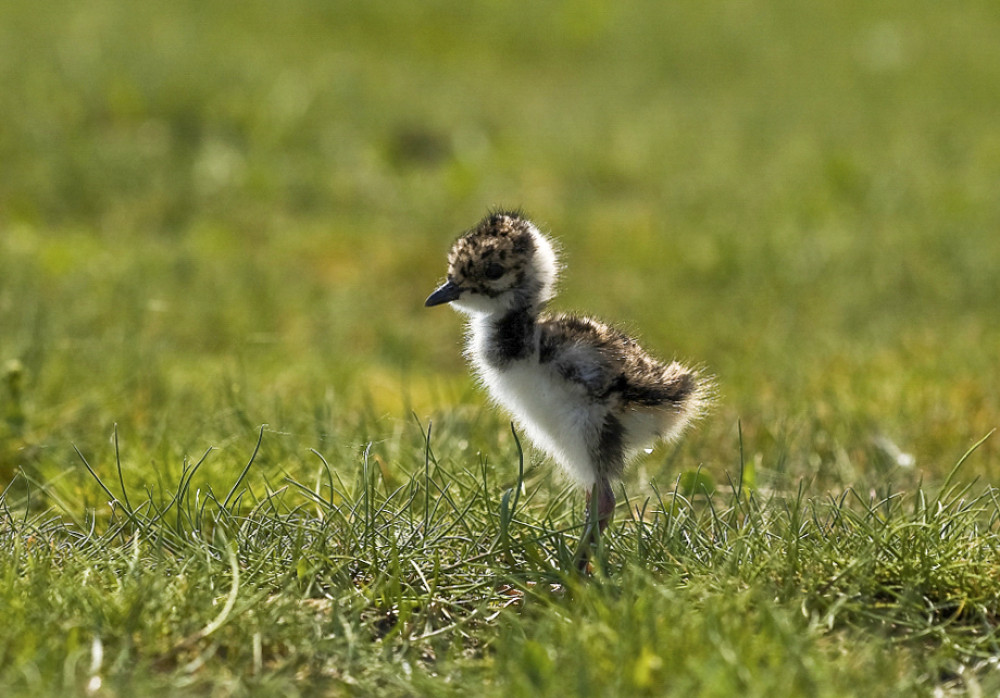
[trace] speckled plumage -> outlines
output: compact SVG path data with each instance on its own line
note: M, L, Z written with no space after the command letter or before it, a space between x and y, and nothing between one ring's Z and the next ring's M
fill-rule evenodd
M427 299L426 306L448 303L470 316L467 356L493 399L508 410L533 442L559 463L567 474L598 497L601 528L610 520L615 502L610 482L621 476L629 456L661 439L673 439L703 411L709 395L709 382L692 369L677 362L663 363L651 357L630 336L594 319L565 314L551 315L543 311L553 294L560 266L552 242L519 212L496 211L455 241L448 256L448 280Z

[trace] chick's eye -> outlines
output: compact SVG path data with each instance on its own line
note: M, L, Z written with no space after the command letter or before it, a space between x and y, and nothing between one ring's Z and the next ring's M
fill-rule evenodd
M484 274L488 280L496 280L503 276L505 272L503 266L495 262L491 262L485 267Z

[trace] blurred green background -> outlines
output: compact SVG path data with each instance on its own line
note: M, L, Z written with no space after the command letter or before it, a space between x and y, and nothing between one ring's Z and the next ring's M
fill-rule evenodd
M717 476L738 466L737 420L742 424L747 460L774 483L805 476L835 488L871 476L939 478L970 444L1000 423L997 302L1000 292L1000 17L995 2L795 2L789 1L460 3L449 0L422 2L87 2L10 0L0 5L0 361L3 365L0 485L22 468L43 480L80 467L71 447L107 459L116 422L133 469L172 470L210 446L233 449L218 466L230 469L251 450L255 426L268 423L273 466L293 470L311 447L350 460L367 440L383 444L415 431L409 410L452 430L456 460L504 445L504 417L487 410L460 357L460 319L451 312L423 310L422 301L443 275L446 247L492 205L520 206L560 240L567 266L556 308L590 312L638 333L655 354L701 362L719 378L718 408L682 446L688 468L700 464ZM966 472L997 479L997 447L988 443ZM669 477L676 471L658 453L642 472Z

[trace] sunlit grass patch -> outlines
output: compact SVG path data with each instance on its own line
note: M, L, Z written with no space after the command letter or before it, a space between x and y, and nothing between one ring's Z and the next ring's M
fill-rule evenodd
M157 492L132 488L120 460L96 467L79 455L104 501L81 517L64 505L31 514L27 499L0 499L8 615L0 647L6 668L1 681L13 690L80 690L96 684L127 691L182 685L250 690L295 685L403 692L445 673L509 690L554 694L568 690L581 694L612 692L767 695L781 686L795 694L839 695L854 689L889 695L906 686L915 691L973 670L989 684L988 659L998 650L998 501L994 489L951 485L905 493L847 491L835 498L803 488L792 494L769 493L746 486L721 487L713 496L682 495L678 486L644 502L631 501L599 552L594 577L580 577L572 563L574 497L546 496L522 479L504 489L488 467L443 466L434 454L433 428L423 431L422 466L402 474L377 461L369 448L334 470L318 451L313 478L268 478L254 466L267 437L263 429L240 470L217 491L199 483L199 470L214 454L186 464L177 482ZM862 652L847 649L866 636Z

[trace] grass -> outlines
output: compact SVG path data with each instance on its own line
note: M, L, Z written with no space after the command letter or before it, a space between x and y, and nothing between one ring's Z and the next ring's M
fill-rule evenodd
M998 691L997 442L998 390L996 302L1000 253L997 18L991 3L861 3L539 4L519 9L440 2L351 6L302 0L270 4L55 2L5 2L0 14L0 271L0 693L7 695L263 694L922 695ZM703 362L717 377L721 395L713 413L681 443L639 461L623 485L622 506L592 580L565 574L583 503L486 403L460 361L458 318L420 306L441 275L449 241L493 204L521 205L559 237L567 266L556 308L589 311L635 330L655 353Z
M996 690L999 501L993 488L977 494L955 484L909 494L844 491L838 498L800 491L789 496L735 488L710 498L674 488L638 502L614 528L592 580L573 574L571 539L580 508L549 489L547 479L526 477L501 494L484 461L478 469L443 467L428 442L423 466L396 483L367 451L354 471L338 472L317 452L315 478L307 483L287 476L255 493L245 485L265 440L263 429L245 467L226 494L191 487L212 454L185 466L177 484L161 490L131 491L120 461L101 469L80 458L111 507L74 516L72 510L21 516L4 500L5 685L15 692L129 694L159 690L240 693L459 693L473 686L487 694L691 694L893 695L940 686ZM407 454L419 459L419 442Z

